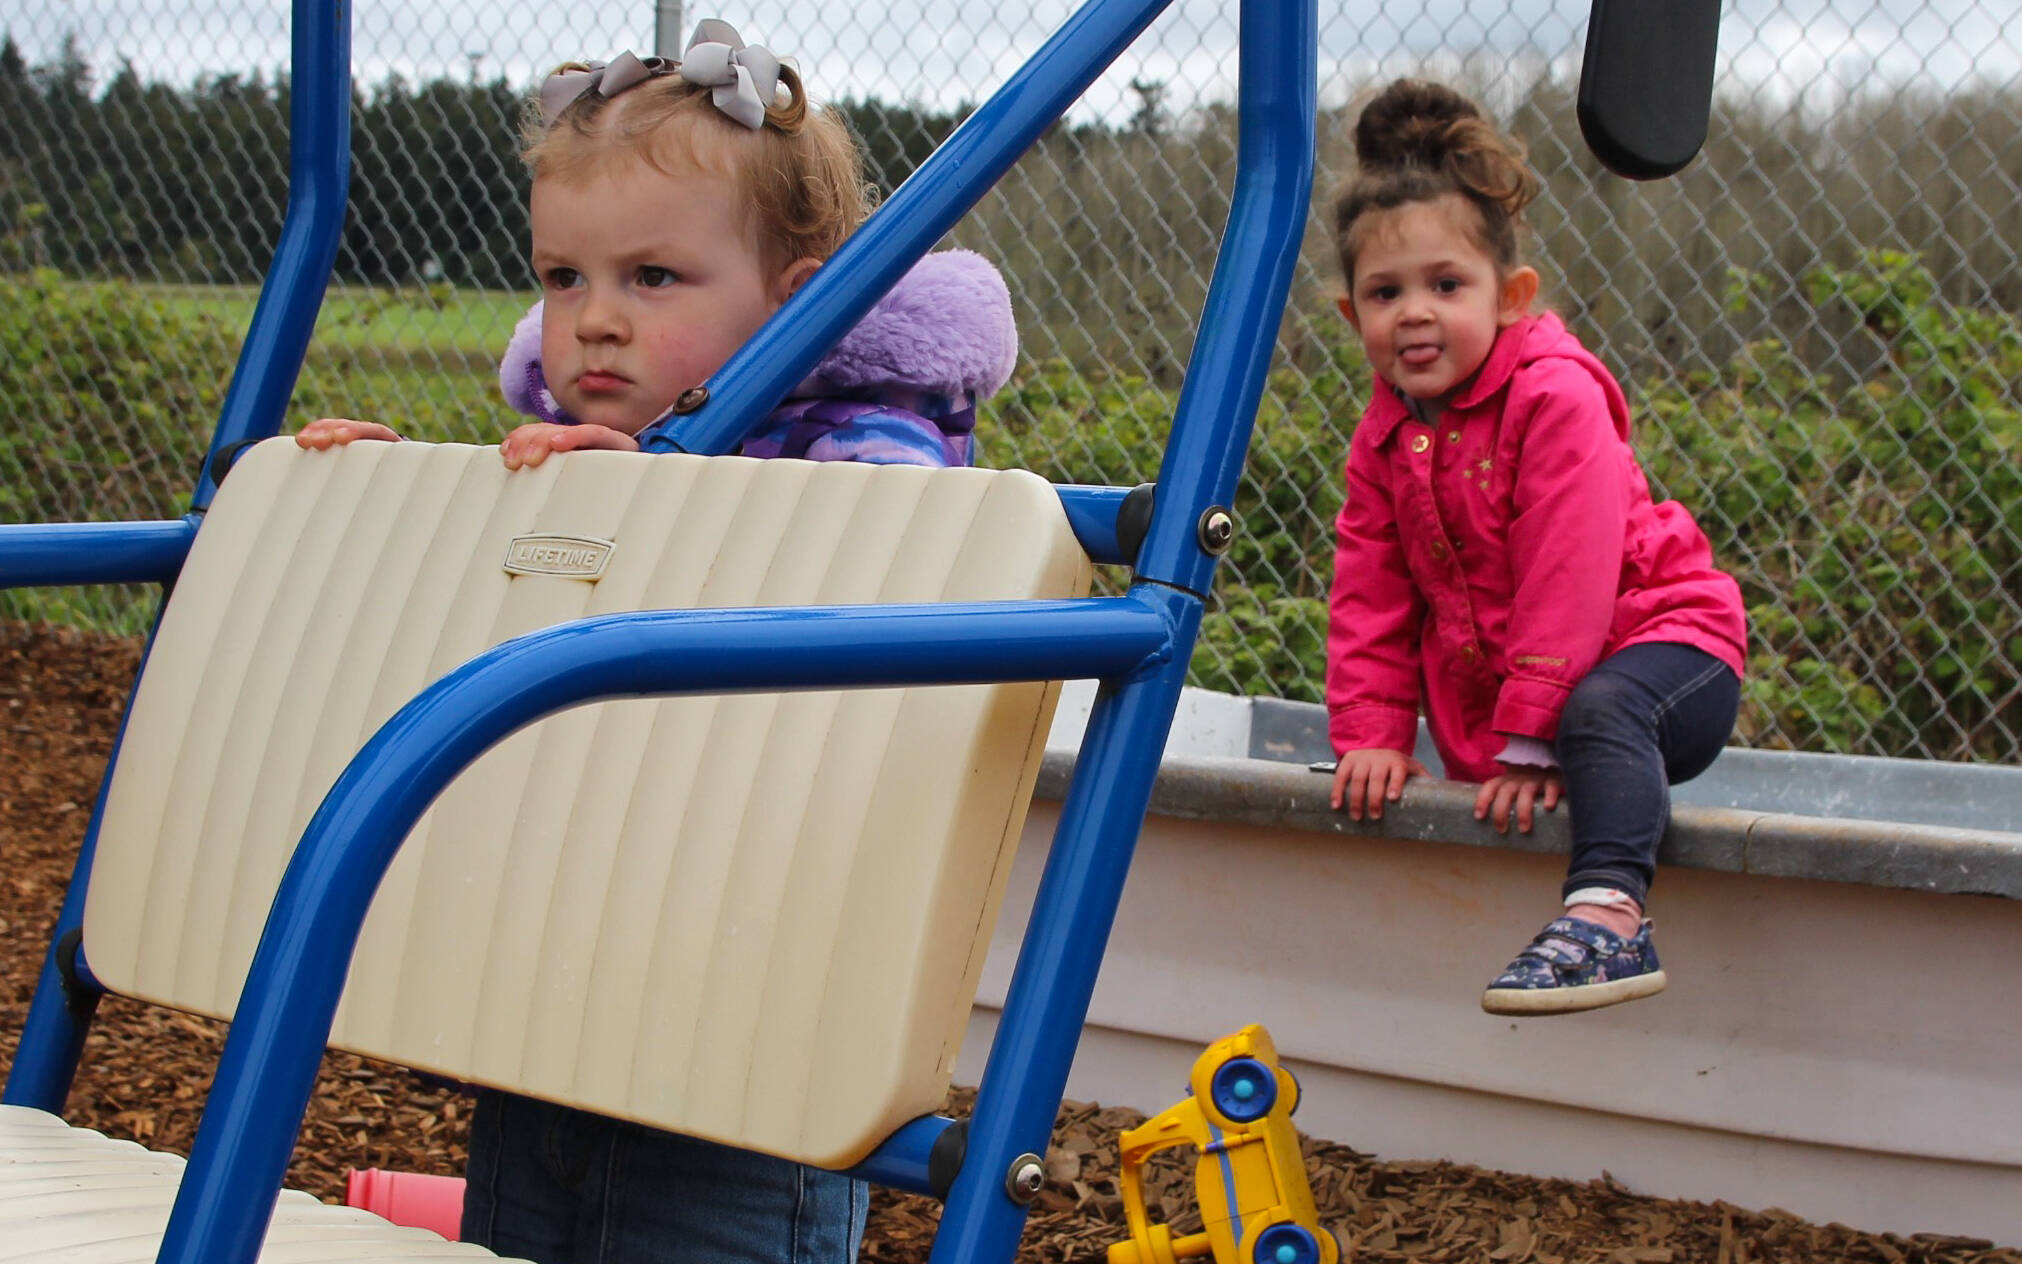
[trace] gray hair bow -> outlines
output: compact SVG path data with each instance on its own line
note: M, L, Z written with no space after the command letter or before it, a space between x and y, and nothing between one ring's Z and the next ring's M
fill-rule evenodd
M716 19L699 21L678 67L683 78L696 85L712 88L712 101L721 112L750 129L759 130L764 125L766 110L776 97L780 71L780 60L761 45L746 45L729 23Z
M587 94L607 99L650 79L678 72L687 82L712 89L711 102L729 118L754 131L764 126L767 106L777 94L780 63L770 51L758 45L747 46L728 23L715 19L699 21L683 58L679 63L662 57L640 58L626 50L608 63L568 63L547 77L540 90L539 102L544 126L550 127L573 102Z
M641 82L673 72L676 64L659 57L642 59L627 50L608 63L568 63L550 74L541 86L539 97L543 126L552 127L565 109L586 94L609 99Z

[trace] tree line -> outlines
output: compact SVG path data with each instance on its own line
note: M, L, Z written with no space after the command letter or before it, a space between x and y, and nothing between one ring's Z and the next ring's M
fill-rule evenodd
M70 39L49 63L29 66L10 35L0 44L0 159L0 268L50 267L70 275L221 284L257 283L269 262L286 203L290 85L285 75L222 73L185 87L144 80L131 64L119 64L103 82ZM512 131L522 95L503 83L430 82L416 88L396 78L353 94L352 214L348 216L338 266L339 279L368 284L404 284L434 276L479 286L522 285L524 268L513 269L525 231L524 191Z
M69 275L216 284L256 284L264 275L286 206L290 84L286 73L216 73L182 86L146 80L125 60L107 73L85 59L72 36L47 63L30 65L11 33L0 43L0 213L0 269L52 268ZM438 78L416 85L395 74L376 85L353 87L351 205L336 269L336 280L369 285L400 285L439 280L479 288L525 288L526 177L519 158L521 121L528 93L504 80ZM853 98L833 102L863 141L873 181L888 193L965 119L972 107L939 110ZM1152 132L1160 128L1159 85L1144 84L1145 105L1127 128Z
M1704 157L1676 179L1639 186L1604 173L1579 140L1570 82L1543 65L1456 84L1488 100L1527 146L1548 190L1530 215L1548 296L1613 365L1633 376L1713 369L1753 340L1777 336L1811 362L1862 374L1876 350L1861 328L1820 326L1801 279L1821 267L1845 269L1876 248L1918 255L1952 303L2022 309L2022 86L1966 85L1947 92L1876 83L1818 111L1733 89L1721 95ZM93 66L68 39L46 63L30 65L10 34L0 47L0 269L45 266L76 276L202 283L256 283L262 276L285 209L289 85L285 74L217 73L183 86L145 80L132 65ZM1234 110L1220 103L1177 109L1164 83L1135 81L1136 107L1105 121L1055 126L951 235L999 261L1025 314L1033 356L1174 381L1186 360L1230 192L1236 152ZM335 271L339 282L387 287L439 281L480 288L527 288L525 175L517 155L525 86L472 76L413 83L398 76L354 89L351 206ZM971 111L849 97L832 103L863 140L873 180L887 192L908 176ZM1333 338L1331 252L1316 213L1284 344L1294 364L1319 364ZM1345 135L1352 107L1323 116L1318 206L1347 165Z

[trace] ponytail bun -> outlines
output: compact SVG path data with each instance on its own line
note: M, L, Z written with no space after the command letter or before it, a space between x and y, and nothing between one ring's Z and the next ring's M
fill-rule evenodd
M1442 166L1450 146L1447 129L1460 121L1481 119L1480 111L1471 101L1443 85L1403 78L1391 84L1364 108L1353 129L1357 162L1365 169L1389 168L1416 165L1434 170Z
M1470 99L1443 85L1408 78L1395 81L1365 107L1353 130L1358 164L1366 174L1414 169L1447 175L1463 191L1514 219L1539 194L1540 183L1529 169L1519 145L1499 131Z
M1481 213L1480 243L1503 269L1517 265L1516 237L1522 211L1538 196L1541 186L1516 142L1499 131L1474 102L1449 87L1421 80L1402 79L1392 82L1363 108L1352 130L1358 171L1335 201L1335 236L1344 271L1352 286L1354 258L1360 247L1358 225L1367 214L1455 194L1465 197Z

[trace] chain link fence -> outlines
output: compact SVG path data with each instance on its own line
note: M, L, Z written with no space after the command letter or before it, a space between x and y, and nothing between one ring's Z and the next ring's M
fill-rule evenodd
M1526 142L1548 190L1531 215L1546 299L1626 382L1652 482L1696 513L1752 608L1753 658L1740 740L1764 746L2014 763L2022 752L2022 78L2022 13L2011 0L1742 0L1727 7L1715 123L1704 156L1678 179L1639 186L1603 174L1578 139L1572 102L1586 15L1583 0L1432 1L1421 8L1321 2L1323 137L1316 212L1238 505L1244 525L1195 659L1197 684L1317 699L1340 468L1369 377L1331 302L1340 286L1321 224L1359 95L1400 73L1440 77L1474 94ZM0 437L0 516L11 521L153 518L181 510L285 206L287 11L275 1L120 7L0 0L0 402L13 422ZM951 236L997 260L1012 287L1024 345L1017 379L984 413L985 459L1069 480L1133 484L1154 474L1228 203L1234 158L1234 4L1180 0ZM553 62L652 44L652 0L501 12L481 6L368 4L355 11L354 182L344 248L290 422L331 414L378 417L416 436L490 442L509 424L494 385L495 358L531 294L515 127L522 97ZM813 6L753 0L720 15L800 64L818 96L851 118L886 189L902 179L1071 12L1061 0L1008 7L963 0ZM144 595L93 590L7 594L6 613L135 629L148 617Z

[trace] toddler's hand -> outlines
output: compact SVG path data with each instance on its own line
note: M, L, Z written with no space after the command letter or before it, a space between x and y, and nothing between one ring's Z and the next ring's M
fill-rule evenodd
M1475 820L1489 819L1499 833L1507 833L1513 804L1519 832L1531 833L1534 822L1533 805L1548 811L1554 808L1562 798L1563 782L1560 770L1526 766L1511 766L1504 772L1484 783L1478 792L1474 812Z
M590 424L567 426L545 423L530 423L514 430L501 444L502 457L508 469L531 468L540 465L550 453L583 450L608 450L637 452L641 448L634 437L612 428Z
M1429 770L1414 757L1386 748L1366 748L1345 752L1340 758L1331 790L1331 804L1337 811L1346 806L1352 820L1362 820L1365 814L1372 820L1381 819L1384 800L1397 801L1406 780L1412 775L1429 776Z
M361 440L396 442L401 441L401 436L388 427L377 423L341 418L323 418L312 422L296 434L295 438L298 445L306 449L323 450Z

